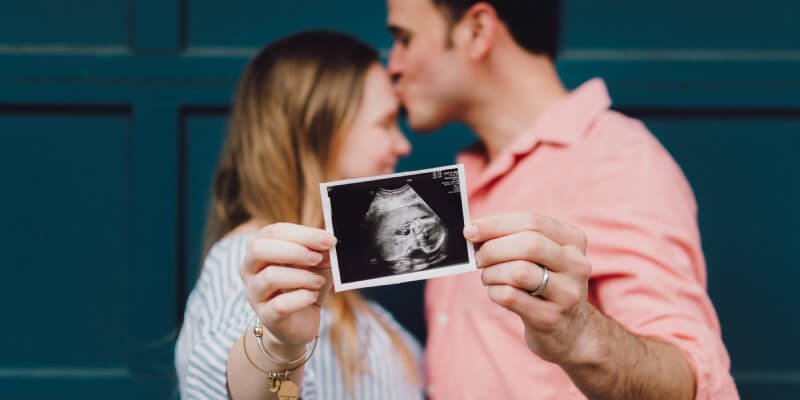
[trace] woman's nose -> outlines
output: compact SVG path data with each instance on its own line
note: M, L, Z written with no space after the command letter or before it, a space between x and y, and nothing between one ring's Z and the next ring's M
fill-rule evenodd
M395 141L395 152L398 157L404 157L410 154L411 150L411 145L409 141L403 133L398 128L397 133L397 137Z

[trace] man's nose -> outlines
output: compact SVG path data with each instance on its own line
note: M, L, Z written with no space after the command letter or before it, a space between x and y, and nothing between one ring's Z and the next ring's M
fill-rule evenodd
M388 61L387 70L390 75L393 84L397 84L401 77L402 66L400 58L398 52L398 48L396 44L391 47Z

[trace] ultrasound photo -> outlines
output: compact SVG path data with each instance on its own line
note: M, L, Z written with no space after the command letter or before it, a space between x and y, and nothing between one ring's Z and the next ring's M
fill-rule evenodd
M431 169L374 177L325 183L320 184L326 227L339 240L330 253L334 280L334 289L338 291L406 282L450 275L475 270L473 245L463 238L462 232L469 216L462 165L456 165Z

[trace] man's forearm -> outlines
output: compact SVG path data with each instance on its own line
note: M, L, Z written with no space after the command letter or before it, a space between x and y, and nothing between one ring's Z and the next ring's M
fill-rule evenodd
M575 354L575 359L561 365L579 389L590 399L680 399L693 400L695 391L695 379L691 367L683 354L673 345L656 340L639 336L628 331L618 323L592 307L592 320L590 331L586 332L585 347Z

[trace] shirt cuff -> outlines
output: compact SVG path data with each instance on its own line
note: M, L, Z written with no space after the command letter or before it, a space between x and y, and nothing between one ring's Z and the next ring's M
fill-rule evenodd
M718 334L708 331L706 327L690 326L684 326L684 329L675 329L673 320L672 329L655 329L651 326L639 335L656 339L674 345L686 358L689 363L695 378L695 400L724 399L739 399L734 382L730 373L730 362L727 352Z

